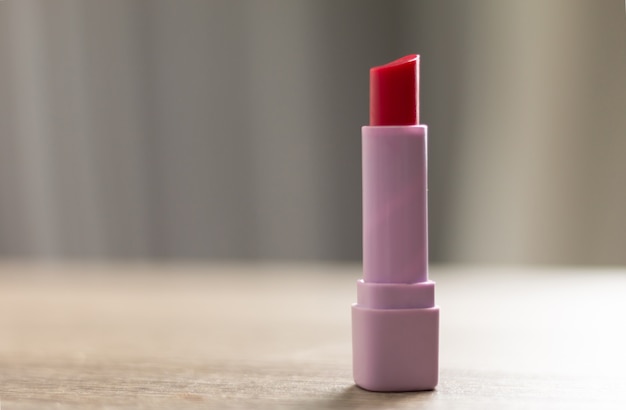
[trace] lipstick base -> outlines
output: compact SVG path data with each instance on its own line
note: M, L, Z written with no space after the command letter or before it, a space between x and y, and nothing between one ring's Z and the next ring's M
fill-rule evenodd
M393 392L431 390L435 388L438 382L438 345L439 323L439 306L426 308L408 309L373 309L354 304L352 308L353 371L356 384L363 389L380 392Z

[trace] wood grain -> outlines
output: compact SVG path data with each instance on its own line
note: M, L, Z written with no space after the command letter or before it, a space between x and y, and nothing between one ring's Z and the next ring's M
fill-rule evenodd
M626 402L626 325L626 270L434 267L432 276L437 282L437 298L442 310L441 349L441 384L435 392L384 394L366 392L354 386L351 378L350 305L355 299L355 281L359 276L358 266L324 265L219 264L199 265L41 265L6 263L0 265L0 397L3 409L135 409L140 408L291 409L391 408L496 409L538 408L549 409L625 408Z

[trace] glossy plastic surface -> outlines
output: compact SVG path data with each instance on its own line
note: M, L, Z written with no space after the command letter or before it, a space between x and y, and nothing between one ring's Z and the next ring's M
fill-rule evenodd
M363 191L363 265L365 282L394 283L414 283L428 281L428 235L427 200L427 126L376 127L368 126L362 128Z
M365 389L375 391L409 391L434 389L438 382L438 353L439 309L435 304L435 283L428 280L427 168L427 126L410 126L367 126L362 128L363 170L363 279L357 283L357 303L352 306L353 358L353 371L356 384Z
M372 309L354 304L352 308L353 336L353 375L356 384L367 390L385 392L431 390L438 385L438 353L439 307L415 309Z

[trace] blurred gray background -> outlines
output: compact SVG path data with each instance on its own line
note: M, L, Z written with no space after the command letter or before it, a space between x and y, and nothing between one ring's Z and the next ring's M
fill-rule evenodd
M431 260L438 262L603 264L626 264L626 20L623 0L272 1L114 0L0 0L0 255L11 258L138 258L359 260L361 251L360 127L368 122L368 68L414 52L422 55L422 121L430 126L430 192Z

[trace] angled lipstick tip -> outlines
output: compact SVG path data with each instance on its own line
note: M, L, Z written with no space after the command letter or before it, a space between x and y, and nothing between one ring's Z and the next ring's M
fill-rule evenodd
M420 56L416 54L411 54L383 65L370 68L370 125L374 126L405 125L419 125L419 68Z
M412 54L405 56L393 61L383 65L371 68L371 71L382 70L387 68L405 65L413 66L414 65L419 65L420 56L416 54Z

